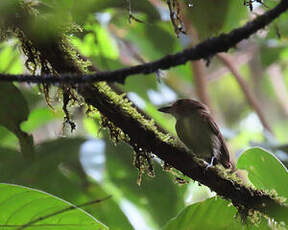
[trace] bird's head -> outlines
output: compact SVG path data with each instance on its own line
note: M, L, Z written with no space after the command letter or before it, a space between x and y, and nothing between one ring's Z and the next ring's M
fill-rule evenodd
M171 105L169 106L163 107L158 109L158 111L171 114L172 115L177 118L177 117L181 117L182 118L188 116L190 116L192 113L202 111L207 111L207 109L205 105L195 100L189 99L179 99Z

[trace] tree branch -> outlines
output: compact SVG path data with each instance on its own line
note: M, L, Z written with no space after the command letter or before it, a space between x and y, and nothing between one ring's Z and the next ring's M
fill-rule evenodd
M122 129L124 133L128 134L132 142L137 144L140 148L153 153L165 162L182 172L185 175L207 186L221 196L232 201L233 204L237 207L244 207L247 209L257 210L274 218L279 221L287 221L286 213L288 212L288 208L282 205L268 195L261 191L248 188L243 185L219 176L217 170L213 169L207 170L205 166L200 166L191 154L184 149L163 141L157 134L147 127L144 127L141 123L131 116L127 116L127 112L123 111L122 107L110 103L110 99L104 95L95 87L79 86L77 90L85 99L88 104L95 106L98 110L112 121L118 127Z
M124 83L126 78L131 75L140 74L148 74L156 72L159 70L166 70L172 67L184 64L190 60L208 59L220 52L225 52L232 47L233 47L239 42L247 38L266 26L288 9L288 0L281 0L277 6L239 28L235 29L227 34L222 34L216 37L210 38L199 44L189 49L184 50L173 55L168 55L158 60L140 65L119 69L112 71L100 72L93 74L84 74L79 77L79 73L75 75L75 72L64 72L61 77L53 75L42 75L41 77L36 75L14 75L0 74L0 81L11 81L35 83L45 83L49 84L64 83L78 84L83 83L89 83L103 81Z

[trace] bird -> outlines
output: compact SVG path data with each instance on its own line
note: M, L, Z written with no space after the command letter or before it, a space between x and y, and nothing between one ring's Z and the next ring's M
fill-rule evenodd
M177 135L183 144L195 154L199 158L203 160L208 164L207 168L217 164L221 164L224 168L234 170L234 166L230 159L230 155L227 147L223 137L216 123L212 117L207 107L203 104L196 100L190 99L179 99L171 105L163 107L157 110L161 112L170 114L176 118L176 123L175 127Z

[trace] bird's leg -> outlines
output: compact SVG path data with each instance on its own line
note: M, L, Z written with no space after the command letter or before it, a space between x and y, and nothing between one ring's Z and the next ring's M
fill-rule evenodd
M211 159L211 162L206 166L206 170L211 167L212 167L214 163L215 158L214 155Z

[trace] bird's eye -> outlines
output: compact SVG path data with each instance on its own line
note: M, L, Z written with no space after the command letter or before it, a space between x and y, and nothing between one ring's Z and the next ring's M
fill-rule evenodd
M183 100L182 101L181 99L177 101L177 105L180 106L184 105L185 104Z

